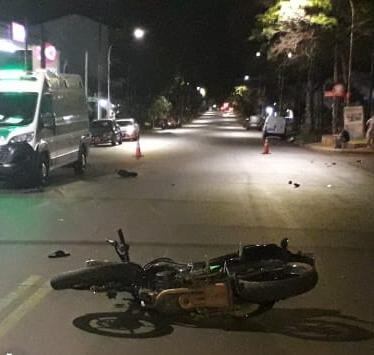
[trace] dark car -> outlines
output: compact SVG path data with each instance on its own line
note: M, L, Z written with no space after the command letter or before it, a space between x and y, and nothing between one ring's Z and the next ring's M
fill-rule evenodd
M120 127L114 120L106 119L96 120L91 122L90 126L90 130L92 137L91 143L95 145L107 143L111 143L114 147L117 143L122 145L122 140Z
M158 125L161 129L180 128L182 125L180 120L173 117L168 117L170 118L161 119L159 120Z
M265 122L265 120L263 116L257 115L253 115L248 118L246 118L243 125L247 130L254 129L261 131Z

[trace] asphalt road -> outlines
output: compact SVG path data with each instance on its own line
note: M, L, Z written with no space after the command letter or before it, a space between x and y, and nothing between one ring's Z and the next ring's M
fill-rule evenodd
M76 178L69 168L52 173L50 186L44 190L18 190L2 185L0 191L0 355L125 354L215 354L374 354L374 156L334 155L316 153L276 140L271 141L271 155L263 155L259 131L245 131L232 117L205 115L181 129L158 131L143 135L140 142L144 157L138 161L134 158L136 143L126 142L121 146L92 148L86 177ZM236 249L240 243L277 242L288 236L291 248L315 253L320 277L318 286L310 293L278 303L272 311L255 318L234 321L222 318L199 321L182 319L173 320L148 318L143 315L130 313L128 301L122 299L108 300L104 295L73 291L56 292L50 289L48 279L57 273L82 266L86 258L116 259L114 252L103 240L114 235L118 227L123 228L131 244L131 257L142 264L157 256L168 256L184 261L199 260ZM47 255L58 248L71 252L70 258L48 259ZM135 171L139 174L137 178L122 178L115 172L120 169Z

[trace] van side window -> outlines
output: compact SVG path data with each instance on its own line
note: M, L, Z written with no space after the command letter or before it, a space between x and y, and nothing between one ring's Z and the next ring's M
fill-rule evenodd
M52 95L48 94L44 94L42 97L40 111L40 115L44 115L47 114L52 115L54 112L52 102Z

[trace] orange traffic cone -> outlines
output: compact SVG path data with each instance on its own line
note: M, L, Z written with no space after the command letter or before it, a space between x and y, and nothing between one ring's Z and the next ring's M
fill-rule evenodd
M263 154L271 154L270 149L270 147L269 142L267 138L265 138L264 143L264 147L262 155Z
M138 159L142 158L143 156L141 152L140 144L140 140L138 139L136 147L135 158Z

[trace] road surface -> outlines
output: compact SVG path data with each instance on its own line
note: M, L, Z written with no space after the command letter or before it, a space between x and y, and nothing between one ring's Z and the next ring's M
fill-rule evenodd
M119 354L272 354L374 354L374 165L372 156L348 156L315 153L277 140L271 140L271 155L263 155L260 132L245 131L234 118L208 112L181 129L160 131L144 134L140 141L143 157L140 161L134 158L136 143L128 142L116 147L98 147L91 150L87 174L81 178L74 177L70 168L52 172L50 186L43 190L18 190L2 185L0 191L0 355ZM117 256L103 240L114 236L121 226L130 242L132 259L142 263L161 255L187 261L203 259L234 250L241 244L278 242L285 237L289 238L291 248L316 253L320 279L316 289L305 295L278 303L273 310L259 317L234 321L224 318L201 321L171 320L157 320L129 314L127 301L122 299L108 300L104 295L73 291L56 292L50 289L48 280L57 273L82 266L85 260L91 258L115 260ZM48 253L59 249L71 252L70 258L48 259ZM137 178L122 178L115 172L120 169L135 171L139 174Z

